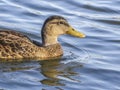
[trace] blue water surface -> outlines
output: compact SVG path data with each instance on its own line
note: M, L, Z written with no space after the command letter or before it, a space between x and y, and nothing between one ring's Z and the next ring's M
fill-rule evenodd
M43 23L46 18L52 15L59 15L65 17L72 26L79 31L85 33L87 37L83 39L73 37L66 35L59 37L59 42L61 43L64 50L64 54L61 59L41 61L34 61L36 60L17 62L0 62L0 90L120 90L120 0L0 0L0 28L5 28L10 29L21 32L29 36L33 40L37 40L35 41L41 42L41 38L40 34Z

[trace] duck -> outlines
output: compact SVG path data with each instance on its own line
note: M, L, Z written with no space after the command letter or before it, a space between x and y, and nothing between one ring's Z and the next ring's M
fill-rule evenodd
M85 34L78 31L73 28L64 17L56 15L53 15L48 17L43 24L41 31L42 44L40 45L38 45L26 35L20 32L13 30L0 29L0 58L1 60L5 59L9 60L10 59L14 60L14 59L18 60L17 59L37 58L43 60L51 58L58 57L63 55L63 51L61 45L58 41L58 37L61 35L66 34L81 38L84 38L85 36Z

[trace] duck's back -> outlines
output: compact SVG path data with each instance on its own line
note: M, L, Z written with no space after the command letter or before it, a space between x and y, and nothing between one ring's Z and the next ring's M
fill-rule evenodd
M0 30L0 58L5 59L10 59L21 58L34 57L34 55L37 49L37 46L32 43L30 39L26 36L18 32L8 30L4 31L5 30Z

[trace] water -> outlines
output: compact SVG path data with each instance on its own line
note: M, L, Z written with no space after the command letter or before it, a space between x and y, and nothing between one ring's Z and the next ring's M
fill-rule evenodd
M35 61L11 62L12 63L4 62L0 63L0 90L120 90L120 54L120 30L119 32L120 26L120 0L66 0L62 1L56 0L0 0L0 28L5 28L12 29L16 31L19 31L27 35L32 39L41 42L40 30L44 21L48 16L53 15L60 15L65 17L73 27L80 31L85 33L87 37L83 39L71 37L66 35L60 37L59 40L64 50L64 56L60 59L49 61Z

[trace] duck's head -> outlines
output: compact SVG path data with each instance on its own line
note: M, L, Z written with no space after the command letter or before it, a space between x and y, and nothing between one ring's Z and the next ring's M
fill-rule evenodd
M77 31L73 28L71 27L73 26L70 26L66 19L60 16L50 16L49 19L48 17L44 23L43 27L42 28L42 32L41 30L42 37L43 45L46 46L58 43L57 39L59 35L66 34L68 34L76 37L83 38L86 36L82 33Z

